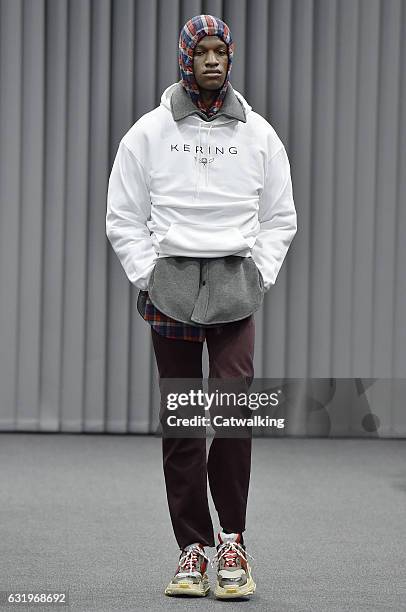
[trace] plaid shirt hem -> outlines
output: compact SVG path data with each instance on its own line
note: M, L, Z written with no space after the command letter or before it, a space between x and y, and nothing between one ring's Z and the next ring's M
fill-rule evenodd
M156 332L168 338L186 340L191 341L204 342L206 337L205 328L192 326L175 320L163 314L156 308L147 295L144 310L143 317L151 326Z

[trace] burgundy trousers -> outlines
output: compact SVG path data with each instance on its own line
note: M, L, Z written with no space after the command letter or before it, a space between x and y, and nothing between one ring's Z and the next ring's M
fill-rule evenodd
M216 545L207 497L207 479L220 524L224 531L242 533L245 529L246 512L251 466L252 437L219 437L216 433L211 442L208 455L206 457L206 437L162 437L163 467L170 515L175 537L180 549L196 541L211 548ZM227 324L218 329L207 328L206 340L209 358L209 379L245 379L247 390L254 376L253 364L255 331L254 315L243 320ZM199 342L166 338L151 328L152 339L160 380L164 378L203 379L202 365L203 342ZM161 417L163 412L162 392L161 388Z

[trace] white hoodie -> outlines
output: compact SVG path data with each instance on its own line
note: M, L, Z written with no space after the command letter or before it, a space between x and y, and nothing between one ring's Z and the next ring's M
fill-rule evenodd
M140 118L121 139L109 179L107 199L106 234L130 281L139 289L147 290L150 276L158 257L175 256L210 258L230 255L251 256L262 274L265 292L274 284L290 244L297 230L289 162L284 146L272 126L260 115L255 112L239 92L233 91L243 105L246 115L246 123L223 115L207 122L195 113L175 122L171 111L170 99L175 83L163 91L160 105Z

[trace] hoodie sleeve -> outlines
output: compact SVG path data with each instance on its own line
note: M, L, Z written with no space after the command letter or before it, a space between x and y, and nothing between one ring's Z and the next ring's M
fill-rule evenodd
M260 230L252 250L252 257L263 276L264 284L264 290L267 291L275 282L278 274L297 229L297 218L293 198L289 161L283 145L269 161L265 180L264 188L259 201L259 216Z
M121 141L114 161L108 184L106 223L106 234L130 282L140 289L144 290L148 289L148 282L158 256L153 246L148 227L145 222L150 218L151 204L149 192L143 167L126 145Z

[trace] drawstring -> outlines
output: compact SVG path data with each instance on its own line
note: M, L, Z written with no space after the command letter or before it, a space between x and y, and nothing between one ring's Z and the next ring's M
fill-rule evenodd
M196 163L197 165L196 177L195 193L194 198L195 200L199 198L200 190L199 184L200 182L200 159L201 151L200 153L201 143L201 121L199 121L198 142L198 146L195 157L195 171L196 169Z
M206 157L205 170L205 185L208 186L209 182L209 177L210 155L209 151L210 137L211 130L214 124L211 122L209 127L206 144L207 146L206 156L202 155L201 150L202 146L201 139L201 126L203 122L199 121L198 140L198 151L195 156L195 170L197 163L198 167L196 174L197 178L195 190L195 194L194 199L199 199L200 195L200 167L202 163L201 161L202 157Z
M209 145L210 133L213 126L213 124L211 121L210 126L208 131L207 144L207 154L206 173L206 186L208 186L209 182L209 170L210 162Z

